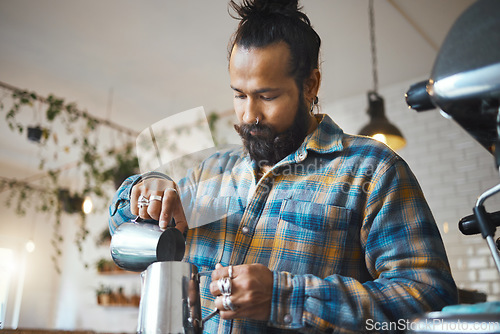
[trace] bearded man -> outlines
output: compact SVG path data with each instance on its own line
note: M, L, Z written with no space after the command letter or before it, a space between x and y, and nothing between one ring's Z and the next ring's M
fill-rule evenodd
M243 147L220 152L207 159L178 183L156 172L130 177L119 189L110 208L110 229L112 234L120 224L135 217L158 220L163 229L174 218L178 229L186 234L186 252L183 260L197 266L199 270L213 270L212 279L202 280L200 290L204 317L216 306L221 313L206 322L204 330L208 332L364 332L368 322L394 322L456 302L456 290L440 235L418 183L406 163L385 145L368 138L345 134L328 115L314 114L321 77L318 62L321 40L296 1L245 0L242 5L230 3L241 21L233 37L229 59L230 85L234 93L234 108L240 124L234 126L243 140ZM228 213L202 225L193 221L208 217L202 213L211 210ZM223 294L218 279L230 277L232 288L230 293ZM140 198L151 199L148 206L138 204Z

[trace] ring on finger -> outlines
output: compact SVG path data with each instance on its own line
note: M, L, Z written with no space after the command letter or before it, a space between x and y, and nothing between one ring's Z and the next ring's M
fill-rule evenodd
M226 278L220 278L218 281L218 286L220 291L222 295L230 295L232 286L231 281L229 278L225 277Z
M156 200L162 202L162 196L155 195L151 195L149 199L150 202Z
M139 209L143 209L141 208L145 207L149 205L149 200L145 197L141 195L137 201L137 205L139 206Z
M232 285L231 279L228 277L223 277L225 278L220 278L217 283L218 285L218 287L222 295L231 295Z
M140 195L138 199L138 207L140 208L147 207L149 204L149 199L142 195Z
M228 310L235 311L236 309L236 307L232 302L230 298L232 297L229 295L224 295L222 299L222 303L225 310L228 311Z
M218 288L221 293L222 295L223 293L224 288L223 285L223 278L220 278L217 282L217 284Z
M143 207L147 207L149 204L149 202L145 202L145 201L143 202L138 202L138 207L142 209Z
M228 275L230 279L233 279L233 267L231 264L228 268Z

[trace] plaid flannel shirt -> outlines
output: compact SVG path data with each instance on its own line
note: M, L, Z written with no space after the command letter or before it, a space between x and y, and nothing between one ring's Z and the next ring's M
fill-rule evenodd
M204 330L211 333L310 332L364 332L377 321L394 325L419 313L435 310L456 302L456 289L439 232L416 179L405 162L384 145L365 137L347 135L326 115L321 115L319 127L307 137L299 149L285 158L258 180L257 167L241 149L218 152L189 173L178 185L190 227L187 235L185 261L197 265L200 270L211 270L218 262L225 266L256 263L265 264L273 273L274 280L271 313L267 322L246 319L224 320L217 316L206 322ZM130 186L136 176L128 179L117 192L110 208L110 231L114 231L119 224L132 218L128 205ZM201 281L202 308L204 317L212 310L214 297L209 292L210 278Z

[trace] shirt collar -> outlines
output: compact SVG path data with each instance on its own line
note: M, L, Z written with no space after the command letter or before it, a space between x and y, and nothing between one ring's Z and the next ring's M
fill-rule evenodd
M303 143L298 150L274 166L277 167L291 163L299 163L304 161L307 157L309 151L315 152L321 154L326 154L342 150L343 148L342 142L343 134L343 130L326 114L319 114L315 116L319 123L317 128L305 138Z
M320 114L315 116L319 123L318 128L310 134L305 139L303 144L298 151L304 151L308 150L323 154L331 153L336 151L340 151L343 149L342 140L344 134L342 129L333 121L329 115L325 114Z

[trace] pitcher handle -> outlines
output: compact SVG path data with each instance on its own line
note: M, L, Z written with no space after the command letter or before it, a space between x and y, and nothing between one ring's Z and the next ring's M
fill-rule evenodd
M213 270L206 270L208 271L204 271L198 272L198 276L210 276L212 274Z
M204 325L206 321L207 321L219 313L219 309L215 308L214 309L214 310L204 318L202 320L202 326Z

